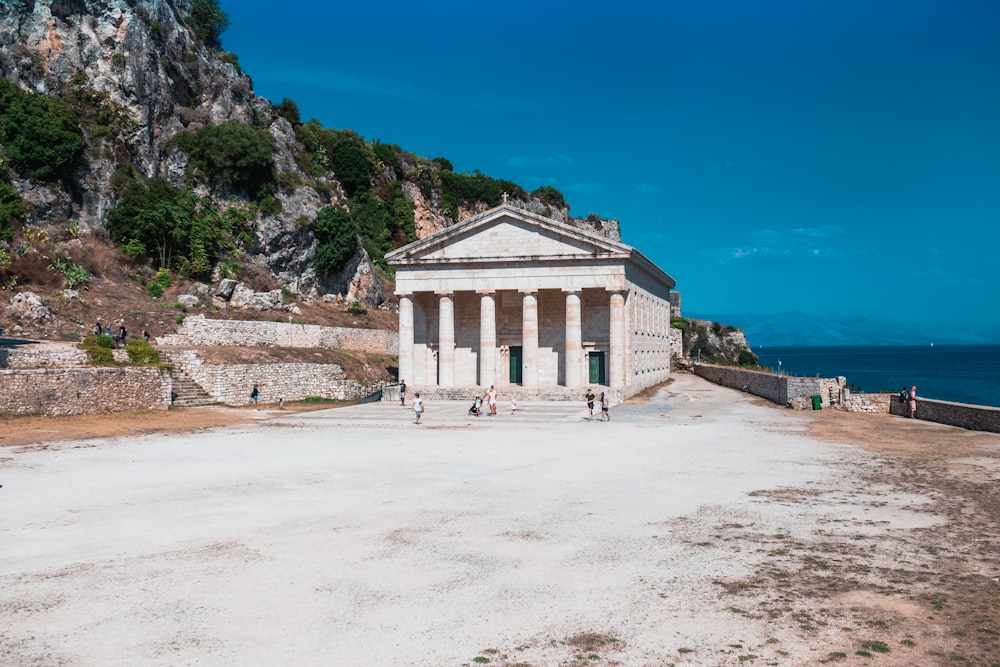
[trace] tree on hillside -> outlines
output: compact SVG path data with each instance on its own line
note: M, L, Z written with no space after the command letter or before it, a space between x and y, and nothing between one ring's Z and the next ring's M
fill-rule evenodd
M220 8L216 0L191 0L191 18L196 35L204 42L210 46L221 47L220 35L228 28L230 23L228 15Z
M346 262L358 249L357 230L355 225L346 209L339 206L326 206L319 211L316 217L314 232L318 243L315 259L317 271L320 275L331 275L342 269Z
M231 211L223 212L209 199L200 199L191 188L176 188L163 178L147 179L137 175L127 176L119 174L118 185L121 193L118 205L109 213L108 226L114 240L121 245L125 253L137 259L153 259L159 267L177 269L183 276L202 277L210 273L223 247L235 247L234 242L229 237L239 216Z
M193 132L180 130L171 140L171 144L178 147L189 155L195 174L218 186L228 187L256 199L273 194L276 175L272 153L274 140L266 130L256 128L234 121L227 121L217 125L206 125Z
M54 97L23 91L14 83L0 77L0 143L3 147L9 164L14 170L36 182L43 181L52 182L58 180L67 168L79 158L85 148L83 135L78 119L70 106L63 101Z

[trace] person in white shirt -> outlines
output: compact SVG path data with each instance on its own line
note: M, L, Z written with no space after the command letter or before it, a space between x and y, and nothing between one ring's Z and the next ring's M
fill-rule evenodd
M422 414L424 410L424 404L419 392L416 392L414 397L412 401L413 408L415 415L415 423L419 425Z

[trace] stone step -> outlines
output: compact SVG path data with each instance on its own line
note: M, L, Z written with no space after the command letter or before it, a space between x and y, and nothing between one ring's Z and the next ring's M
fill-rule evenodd
M160 350L161 359L171 365L171 373L173 384L171 405L181 407L208 405L216 403L215 399L204 390L177 362L167 350Z

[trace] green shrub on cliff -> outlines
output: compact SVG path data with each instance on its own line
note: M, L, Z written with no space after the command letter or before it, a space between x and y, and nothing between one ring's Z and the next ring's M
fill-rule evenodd
M441 170L440 175L444 213L452 217L457 215L460 206L470 207L480 201L491 207L499 206L502 201L502 196L505 192L512 197L523 199L529 198L526 191L518 185L512 182L500 179L494 179L481 173L477 170L472 174L459 174L446 170Z
M296 138L303 144L306 152L297 156L300 168L317 177L328 171L340 182L348 196L352 197L371 188L373 177L376 171L377 158L373 148L368 145L361 136L350 130L329 130L324 128L314 119L295 127Z
M358 248L357 229L348 212L342 207L326 206L319 211L316 218L314 231L318 244L315 257L315 262L318 273L325 276L338 272Z
M530 193L535 197L548 206L564 209L569 208L561 192L555 188L550 186L541 186Z
M261 201L273 196L276 188L276 175L272 152L274 139L266 130L249 126L235 121L227 121L217 125L205 125L194 132L180 131L171 138L168 146L180 148L190 157L192 175L203 178L216 187L227 188Z
M84 147L84 138L78 119L70 106L58 98L24 91L8 80L0 78L0 143L3 147L10 167L36 182L52 182L58 180L64 173L82 154Z
M191 0L191 20L196 35L208 45L217 47L221 46L220 38L222 33L229 27L229 17L219 6L216 0Z
M400 147L393 144L382 144L380 140L376 140L372 145L372 149L377 159L383 164L392 168L397 178L401 176L403 170L399 155L401 151Z
M14 187L5 181L0 180L0 241L9 240L12 234L11 221L23 215L24 211L23 203L19 193Z
M222 253L252 244L252 215L238 206L222 211L210 198L200 199L191 188L175 188L163 178L150 179L129 170L122 170L114 176L114 186L119 195L118 205L108 215L108 229L124 253L136 259L152 259L158 267L177 270L182 276L201 277L209 274Z

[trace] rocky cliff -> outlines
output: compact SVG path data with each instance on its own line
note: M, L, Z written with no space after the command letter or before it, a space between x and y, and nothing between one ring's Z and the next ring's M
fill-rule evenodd
M684 355L689 359L726 365L756 366L758 361L751 351L744 332L734 327L711 321L685 318L676 318L671 326L682 330Z
M0 3L0 76L25 91L66 101L78 116L86 148L54 181L42 181L8 161L0 163L0 186L6 180L21 197L10 218L30 229L69 224L83 234L101 234L122 197L122 173L137 173L131 179L162 179L176 188L187 188L223 210L236 208L251 221L251 234L225 257L211 253L211 267L200 267L201 278L237 277L255 265L292 292L308 296L339 294L375 307L385 298L384 275L376 268L379 250L370 237L389 234L393 248L430 234L496 204L489 197L457 199L447 190L454 177L440 161L424 159L394 146L360 145L371 171L359 182L329 152L356 139L348 133L336 136L336 148L322 128L299 122L297 116L256 95L236 56L222 50L218 40L206 35L193 14L198 7L218 8L212 0L39 0ZM206 178L204 168L175 140L179 135L234 122L269 134L273 174L261 195ZM348 259L339 258L335 270L317 268L317 215L325 206L360 207L369 203L391 207L405 218L396 231L359 229L361 241ZM619 240L618 222L593 218L573 220L560 196L537 197L518 188L512 201L526 208ZM358 198L370 189L379 199ZM397 193L405 205L393 203Z

